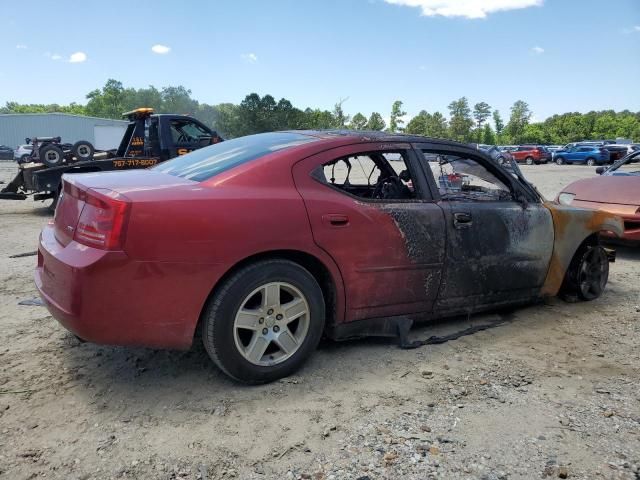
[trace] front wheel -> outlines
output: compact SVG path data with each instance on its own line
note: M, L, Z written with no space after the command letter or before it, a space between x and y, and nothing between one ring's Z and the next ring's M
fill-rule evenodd
M574 256L567 271L561 290L561 295L566 299L570 300L577 299L587 301L593 300L599 297L603 292L608 280L609 270L609 263L607 254L603 247L597 244L595 245L583 245Z
M217 291L206 307L203 319L203 342L210 357L223 372L241 382L252 384L266 383L289 375L298 369L318 345L324 328L325 309L322 291L314 277L303 266L287 260L275 259L255 263L241 269L227 280Z

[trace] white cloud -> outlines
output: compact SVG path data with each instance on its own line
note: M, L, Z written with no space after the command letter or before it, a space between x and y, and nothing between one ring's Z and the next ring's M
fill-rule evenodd
M533 46L531 50L532 52L539 55L544 53L545 52L544 48L543 48L539 46Z
M248 54L243 54L242 53L241 58L250 63L254 63L258 61L258 58L256 54L254 53L246 53Z
M26 45L22 44L17 44L16 47L16 49L27 49L28 47Z
M397 5L420 8L423 16L463 17L473 19L480 18L484 18L489 14L500 11L519 9L542 5L545 0L383 0L387 3Z
M87 57L86 53L82 52L76 52L72 54L71 54L69 58L69 62L72 63L81 63L86 61ZM51 58L53 59L53 55Z
M637 25L633 27L633 30L637 32L640 32L640 25Z
M171 50L171 48L167 46L160 44L156 44L151 47L152 52L163 55L169 53Z

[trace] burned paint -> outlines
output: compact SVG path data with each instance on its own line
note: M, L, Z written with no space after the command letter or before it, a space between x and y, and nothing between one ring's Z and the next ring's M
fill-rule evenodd
M566 272L573 257L580 246L588 237L601 232L610 232L616 236L621 236L624 232L622 219L614 214L607 212L560 205L554 202L545 202L545 207L551 212L554 224L555 235L553 251L547 275L540 295L547 296L555 296L560 291Z

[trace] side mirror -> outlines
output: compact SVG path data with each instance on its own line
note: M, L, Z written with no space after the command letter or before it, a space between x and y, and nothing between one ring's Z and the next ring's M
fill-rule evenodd
M605 167L601 166L596 168L596 172L598 175L602 175L604 173L605 169Z

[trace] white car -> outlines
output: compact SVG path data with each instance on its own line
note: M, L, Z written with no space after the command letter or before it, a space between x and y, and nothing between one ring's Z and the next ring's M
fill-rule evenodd
M25 163L27 158L31 153L33 149L33 146L29 144L24 144L22 145L18 145L14 151L14 160L19 163Z

